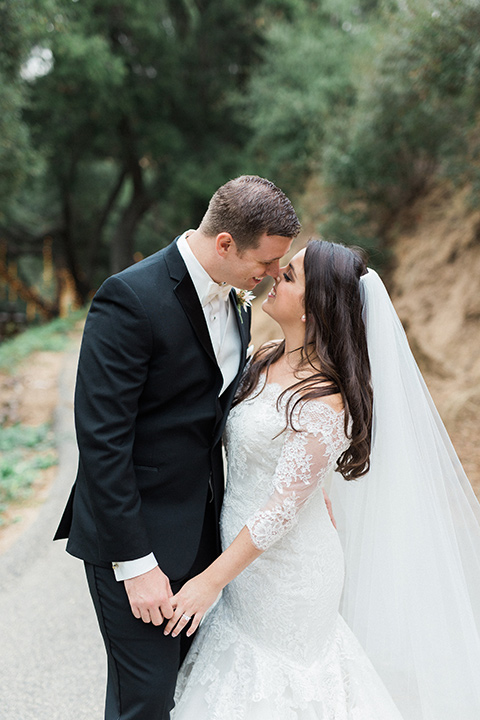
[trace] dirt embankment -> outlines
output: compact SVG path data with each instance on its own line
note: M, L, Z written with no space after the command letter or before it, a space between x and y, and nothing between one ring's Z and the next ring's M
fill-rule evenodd
M470 188L459 191L442 185L434 189L402 215L396 228L394 244L395 265L389 283L394 303L407 332L414 353L474 489L480 498L480 444L478 438L478 430L480 423L480 210L472 210L469 200Z

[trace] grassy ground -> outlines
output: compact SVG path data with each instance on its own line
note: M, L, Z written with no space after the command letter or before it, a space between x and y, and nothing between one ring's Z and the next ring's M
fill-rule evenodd
M85 315L85 311L78 311L67 318L57 319L44 325L27 330L14 338L3 342L0 346L0 548L5 535L14 524L20 524L33 514L33 508L38 506L54 476L54 467L57 462L54 433L52 428L54 414L57 403L57 384L62 365L63 352L67 350L73 336L77 336Z
M45 324L25 331L15 337L0 344L0 371L14 373L19 364L35 352L44 352L49 351L58 352L64 350L68 344L71 333L85 317L85 311L81 310L73 313L66 318L59 318Z
M0 526L7 522L7 511L11 503L17 504L28 499L39 476L39 471L49 468L57 463L57 458L54 448L54 439L53 432L49 423L34 427L19 423L10 427L0 427Z

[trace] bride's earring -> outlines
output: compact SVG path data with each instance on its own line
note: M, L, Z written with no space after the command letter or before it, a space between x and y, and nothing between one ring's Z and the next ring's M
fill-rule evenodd
M306 322L306 317L304 313L301 318L302 323L303 322Z

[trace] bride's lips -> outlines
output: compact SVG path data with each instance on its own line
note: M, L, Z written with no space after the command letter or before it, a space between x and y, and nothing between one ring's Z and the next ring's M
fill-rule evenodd
M267 297L270 298L274 299L276 296L276 284L275 282Z

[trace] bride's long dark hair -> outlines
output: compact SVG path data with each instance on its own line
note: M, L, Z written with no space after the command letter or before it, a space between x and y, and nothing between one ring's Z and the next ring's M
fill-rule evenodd
M322 240L311 240L307 245L304 259L306 332L299 371L308 367L315 371L306 378L300 379L280 394L278 401L288 392L290 396L286 404L287 426L293 427L293 412L300 403L341 392L345 411L345 430L351 442L349 447L339 458L336 469L348 480L355 479L369 471L373 396L365 330L362 315L362 304L359 279L366 271L366 260L361 250ZM241 402L256 389L260 375L284 355L285 342L264 345L253 357L235 402Z

